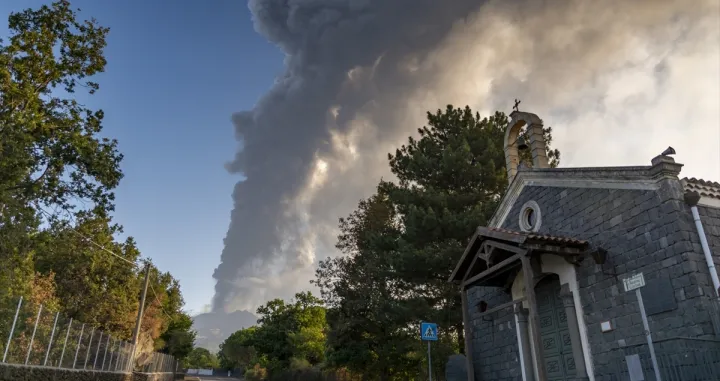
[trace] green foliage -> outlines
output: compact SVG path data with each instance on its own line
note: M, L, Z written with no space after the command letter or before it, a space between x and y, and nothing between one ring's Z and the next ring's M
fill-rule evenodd
M246 368L258 362L257 352L254 347L254 343L257 327L251 327L237 331L228 337L220 346L220 352L219 356L222 367L228 369Z
M424 377L425 347L418 338L419 321L432 321L438 324L442 339L433 346L434 357L445 358L452 353L463 352L464 346L460 297L457 288L447 280L477 225L487 225L507 185L503 145L508 119L500 112L483 119L468 108L457 109L449 105L446 110L428 114L428 125L419 129L419 139L409 138L408 143L388 156L390 167L398 182L381 181L374 196L360 202L357 209L349 217L340 219L340 233L337 246L346 256L321 261L315 280L328 307L328 363L335 367L345 367L370 379L393 380ZM558 165L559 151L547 148L552 167ZM529 152L522 152L520 160L531 167ZM442 375L444 362L439 360L434 367ZM547 128L544 134L549 148L551 129Z
M268 372L266 368L261 367L259 364L255 364L252 368L249 369L245 372L244 377L247 381L260 381L267 380L268 376Z
M296 293L294 300L288 303L280 299L271 300L256 310L259 315L258 326L236 331L220 345L220 355L223 368L247 368L246 379L253 379L267 373L276 374L288 370L301 370L316 367L325 361L325 348L326 312L321 300L315 297L309 292Z
M219 368L220 364L216 355L212 353L208 350L204 348L194 348L185 359L185 367L192 369L212 369Z
M320 299L316 298L310 292L296 293L294 302L288 304L277 298L258 308L257 312L260 317L258 321L259 325L254 335L253 346L259 355L267 357L269 371L287 369L292 358L303 358L313 365L318 364L324 360L324 332L326 323L325 310Z
M71 97L79 87L94 95L100 85L86 79L104 70L106 62L103 54L109 29L99 26L95 20L79 22L68 1L56 1L52 5L12 14L9 18L10 40L0 45L0 133L3 137L0 145L0 202L54 205L69 209L73 200L89 201L101 211L112 210L114 195L112 191L123 177L119 167L122 156L116 149L117 141L98 137L102 129L103 110L90 110Z
M61 0L37 8L11 14L8 18L9 35L0 41L0 183L0 267L0 306L12 306L20 295L35 305L43 304L47 310L58 310L66 316L93 326L122 339L130 339L138 309L142 275L138 270L141 255L132 237L120 243L115 237L122 232L122 227L112 222L111 213L114 209L114 191L123 176L120 166L123 156L118 152L116 140L101 136L104 111L89 108L76 99L77 91L84 90L84 97L94 95L100 87L91 77L104 71L106 39L109 29L101 26L93 19L81 21L68 1ZM152 285L157 294L149 298L143 328L151 347L182 357L190 352L194 338L189 317L182 311L183 301L177 281L169 274L161 274L155 269ZM7 316L0 316L0 333L7 332Z
M45 274L62 269L62 274L70 274L74 276L60 276L55 279L57 296L62 300L62 312L67 316L90 325L103 328L127 338L131 336L134 326L133 313L139 308L137 295L141 285L137 275L137 270L97 246L98 244L133 263L139 259L140 254L131 237L124 243L115 242L114 235L122 229L117 225L112 224L109 218L81 212L74 225L67 221L54 220L49 228L38 236L35 267L40 273ZM120 321L117 316L127 316Z
M189 315L181 311L177 311L174 315L173 319L169 322L168 327L160 337L164 344L164 351L178 359L183 359L187 357L194 348L194 344L196 336L196 332L192 330L192 320Z

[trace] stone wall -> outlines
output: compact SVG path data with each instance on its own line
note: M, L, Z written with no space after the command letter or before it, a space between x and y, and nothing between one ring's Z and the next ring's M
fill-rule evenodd
M11 364L0 364L0 381L171 381L175 378L173 373L135 373L105 372L67 369L32 366L26 366Z
M132 381L172 381L178 379L174 373L168 372L162 373L133 373Z
M588 258L576 269L581 302L589 340L595 375L616 374L624 346L642 345L645 340L636 294L624 292L622 280L641 271L648 283L665 279L670 285L677 306L672 310L649 316L650 328L656 340L674 337L715 338L709 313L703 307L713 290L689 208L682 201L682 193L677 191L680 181L666 180L661 191L549 187L529 186L524 188L502 227L518 231L520 209L526 201L534 200L540 205L542 219L540 233L584 239L608 250L608 261L601 267ZM615 329L606 333L601 332L600 325L602 321L610 321Z
M519 356L516 323L511 309L507 308L485 316L479 316L476 306L482 301L488 302L488 309L512 301L511 295L498 288L488 287L475 287L468 290L468 302L473 333L473 358L476 380L511 381L522 381Z
M720 208L715 208L704 206L698 206L698 210L708 242L711 251L716 259L716 265L720 257Z

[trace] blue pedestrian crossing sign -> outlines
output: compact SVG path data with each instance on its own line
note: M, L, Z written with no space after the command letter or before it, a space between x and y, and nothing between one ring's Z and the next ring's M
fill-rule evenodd
M423 341L437 341L438 339L437 324L434 323L422 322L420 327L421 339Z

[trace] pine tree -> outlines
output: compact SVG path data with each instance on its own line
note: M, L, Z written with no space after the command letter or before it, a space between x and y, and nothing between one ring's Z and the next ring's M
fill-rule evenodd
M446 110L428 114L428 124L418 130L419 138L410 137L407 143L388 156L391 170L398 181L381 181L376 195L360 203L358 208L348 219L341 219L338 247L348 256L322 262L316 280L332 309L327 316L330 326L329 345L338 363L352 364L357 370L369 365L357 362L365 359L386 363L378 372L390 372L395 376L418 368L424 358L417 325L421 321L435 322L439 325L441 340L433 348L438 359L464 350L461 303L458 287L447 281L475 229L488 223L508 185L503 146L508 117L499 111L488 118L481 118L467 107L463 109L448 106ZM559 151L547 149L552 166L558 165ZM528 166L532 165L529 153L525 151L520 158ZM552 139L551 128L546 128L545 137L548 148ZM441 372L444 365L441 360L436 367Z

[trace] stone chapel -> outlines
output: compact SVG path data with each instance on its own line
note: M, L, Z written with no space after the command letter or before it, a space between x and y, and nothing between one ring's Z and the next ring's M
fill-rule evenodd
M505 136L505 157L510 185L488 226L478 227L449 280L459 285L463 304L468 381L663 380L720 380L720 310L718 306L720 250L720 183L680 177L682 165L674 161L671 147L644 166L575 168L549 168L541 119L533 113L514 111ZM532 155L533 168L519 167L519 151L528 148ZM528 144L520 143L519 133L524 126L529 136Z

